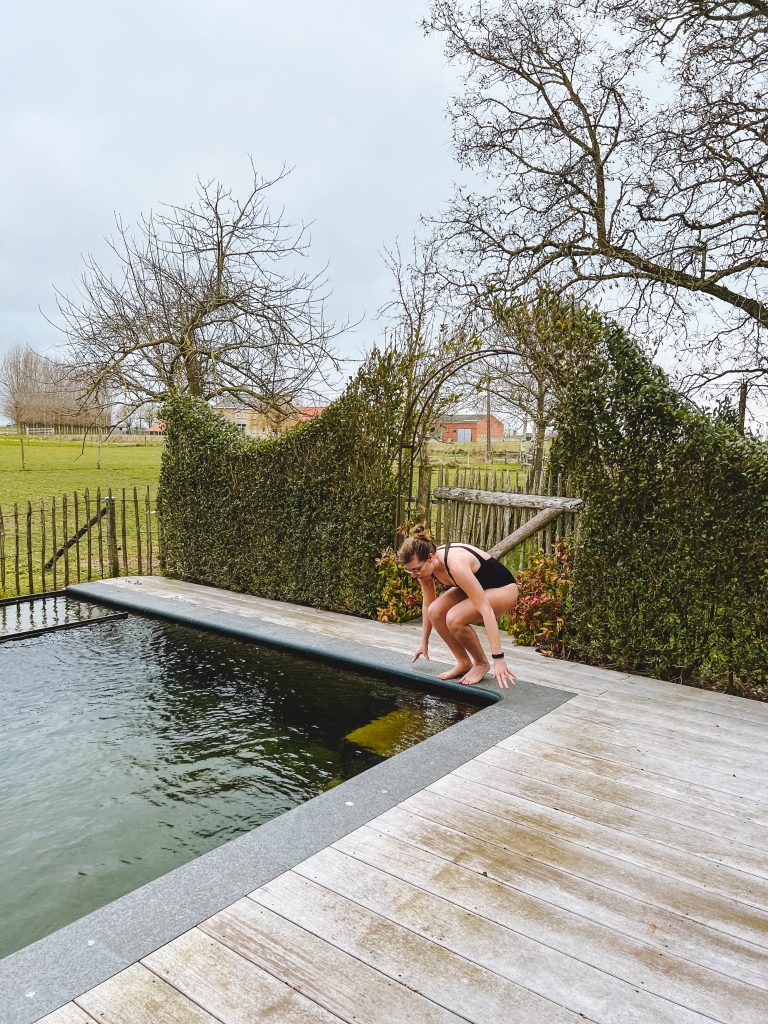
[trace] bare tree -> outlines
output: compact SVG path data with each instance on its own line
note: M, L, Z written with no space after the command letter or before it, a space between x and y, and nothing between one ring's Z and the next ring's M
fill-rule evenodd
M407 419L407 441L415 444L420 466L421 490L417 497L417 516L423 513L428 500L430 477L430 441L439 427L442 415L455 400L455 383L450 377L441 383L441 371L452 358L469 351L474 343L465 307L452 305L442 280L439 245L435 239L414 240L406 258L398 245L384 251L384 260L393 280L393 297L379 312L389 323L388 344L403 355L408 374L405 401L411 412Z
M461 260L478 268L478 276L513 292L543 280L558 288L600 294L609 309L611 289L620 289L616 307L657 318L655 322L683 330L692 313L706 307L709 320L700 370L709 379L732 374L768 384L768 256L768 176L765 109L768 57L768 7L762 2L711 3L626 0L556 0L530 3L512 0L466 4L456 0L434 0L426 29L443 35L448 56L465 68L465 88L452 110L459 159L486 174L486 190L459 190L442 224ZM662 91L653 85L664 75Z
M39 370L39 355L27 346L16 344L0 358L0 411L5 415L18 427L28 424L34 398Z
M89 392L90 382L77 374L71 366L49 358L24 345L15 345L0 360L0 410L11 419L20 430L32 426L57 428L64 427L77 427L83 430L109 424L108 398L102 393Z
M307 229L286 223L283 213L270 213L265 193L288 172L268 181L254 171L246 198L239 200L219 182L199 182L196 200L188 206L168 206L143 218L132 231L118 217L116 234L107 241L116 270L106 269L95 256L87 256L77 296L58 294L58 305L69 342L68 359L77 375L88 375L90 393L109 389L125 408L133 410L180 392L210 400L231 397L261 410L282 409L302 396L312 395L322 375L337 365L330 343L339 332L324 319L325 283L322 276L297 272L293 263L309 252Z

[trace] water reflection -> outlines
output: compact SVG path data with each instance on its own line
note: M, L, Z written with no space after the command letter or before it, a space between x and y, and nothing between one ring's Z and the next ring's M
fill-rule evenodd
M434 734L477 708L225 637L147 619L132 619L0 646L0 667L6 726L0 760L0 837L5 855L0 863L1 956L270 818L379 761L402 743ZM375 742L358 731L380 721Z

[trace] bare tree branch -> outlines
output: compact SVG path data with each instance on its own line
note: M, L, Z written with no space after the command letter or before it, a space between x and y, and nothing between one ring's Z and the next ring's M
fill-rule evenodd
M116 217L116 232L107 242L115 269L107 269L97 257L87 256L77 295L57 294L61 325L68 338L68 360L79 379L87 376L90 394L109 390L127 411L163 401L168 395L183 392L209 400L229 396L263 411L282 409L316 394L339 364L331 345L341 330L325 320L326 283L323 275L298 272L295 260L308 255L308 230L286 223L283 212L272 214L265 193L288 173L284 171L272 181L259 176L253 168L248 194L241 200L219 182L198 182L197 199L188 206L169 205L142 218L133 230Z

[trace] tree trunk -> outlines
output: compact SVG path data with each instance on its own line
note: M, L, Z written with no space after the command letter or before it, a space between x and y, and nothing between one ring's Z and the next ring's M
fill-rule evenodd
M546 389L544 383L539 380L536 399L537 401L535 421L534 455L533 470L534 491L539 489L544 459L544 447L546 423L545 412Z
M492 446L491 423L491 399L490 378L488 379L487 394L487 412L486 455L486 461L491 464L492 461Z

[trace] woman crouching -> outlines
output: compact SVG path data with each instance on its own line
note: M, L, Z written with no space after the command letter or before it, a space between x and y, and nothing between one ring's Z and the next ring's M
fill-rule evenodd
M514 609L519 594L513 574L502 563L475 546L449 543L438 548L423 527L417 527L398 550L397 556L404 569L418 580L421 586L423 623L422 641L412 661L422 656L429 661L428 647L429 637L433 626L448 646L456 660L454 667L439 675L440 680L458 679L462 684L471 685L480 682L490 668L477 635L471 627L473 623L483 622L491 649L493 671L498 685L503 688L515 683L515 676L507 666L501 646L497 616ZM449 587L440 596L436 597L435 580Z

